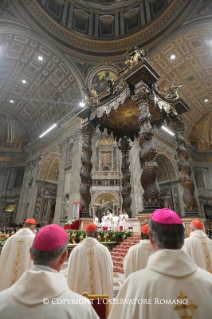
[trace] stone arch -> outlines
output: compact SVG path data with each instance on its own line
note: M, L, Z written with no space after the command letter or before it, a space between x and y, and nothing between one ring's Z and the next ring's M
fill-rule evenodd
M40 180L47 181L55 183L58 183L59 165L60 162L58 153L52 152L46 155L39 171L38 178Z
M156 160L158 164L159 168L158 172L158 176L157 181L160 182L170 181L175 180L178 178L175 170L172 163L171 162L167 155L159 153L156 157Z
M103 199L106 203L106 201L110 201L112 200L114 201L114 205L119 205L120 201L120 198L118 194L114 191L109 191L105 190L107 191L98 191L92 196L92 200L91 205L101 205Z

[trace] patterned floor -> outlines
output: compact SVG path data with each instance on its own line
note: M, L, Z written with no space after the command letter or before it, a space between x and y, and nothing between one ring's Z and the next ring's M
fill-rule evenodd
M117 295L123 284L124 280L124 274L115 272L113 274L113 296L115 299ZM68 262L65 262L62 267L60 272L62 275L63 273L66 278L67 276L67 274Z

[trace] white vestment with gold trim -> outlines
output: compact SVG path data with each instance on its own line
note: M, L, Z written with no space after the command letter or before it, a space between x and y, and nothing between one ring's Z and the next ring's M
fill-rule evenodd
M157 252L149 257L147 267L130 275L124 283L117 297L116 303L113 306L108 319L161 319L165 318L174 319L207 319L211 318L212 308L212 275L197 266L183 250L169 250L165 249Z
M108 249L97 241L95 238L88 237L83 240L81 244L74 248L70 255L69 260L67 277L69 288L73 291L81 294L86 291L89 294L108 294L109 298L113 298L113 265L110 253Z
M211 273L212 273L212 240L208 238L208 237L203 231L199 230L194 230L196 231L191 232L189 237L185 239L183 248L186 253L192 258L197 265L199 267Z
M35 237L32 231L28 228L21 229L15 234L9 238L7 240L3 248L0 258L0 291L8 288L14 284L22 275L24 272L32 267L33 263L31 259L29 250L32 246L33 241Z
M154 251L151 244L149 239L146 239L142 240L137 244L129 248L127 254L124 258L123 262L125 278L126 278L132 273L145 268L147 264L149 256L153 254L155 252Z

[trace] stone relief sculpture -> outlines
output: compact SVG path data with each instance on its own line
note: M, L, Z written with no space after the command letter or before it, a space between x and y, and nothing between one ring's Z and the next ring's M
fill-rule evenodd
M102 216L103 213L107 213L108 209L109 210L113 211L114 202L112 201L105 201L107 202L102 201L102 204L99 208L99 212Z
M64 198L64 202L62 203L63 207L62 219L67 219L68 215L69 201L69 196L67 193Z

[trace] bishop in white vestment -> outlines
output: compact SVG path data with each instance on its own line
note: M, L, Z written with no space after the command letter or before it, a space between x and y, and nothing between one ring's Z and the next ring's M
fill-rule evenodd
M93 219L94 224L98 226L98 218L96 214L94 219L94 221Z
M96 225L92 224L86 225L86 232L88 237L83 240L81 244L74 248L70 255L68 265L68 270L67 277L69 288L75 292L82 294L86 292L89 294L108 294L109 298L113 298L113 265L111 257L108 248L101 244L97 241L96 236L98 235Z
M113 217L110 211L108 211L107 216L107 224L108 230L111 230Z
M127 213L125 211L124 213L124 231L127 231L128 227L128 221L129 217Z
M183 248L185 252L189 255L189 257L193 259L197 266L207 271L212 274L212 240L208 238L208 236L203 231L204 227L202 223L200 221L196 220L191 223L190 228L191 232L190 233L190 237L189 237L185 239Z
M104 212L102 218L102 224L101 222L102 227L102 231L106 231L107 229L106 230L107 224L106 225L107 218L105 214Z
M31 318L36 319L70 318L71 319L99 319L99 318L89 302L89 300L69 290L66 278L62 275L58 273L67 255L67 247L68 237L66 232L59 226L53 224L43 227L37 234L31 250L31 255L34 260L35 265L31 269L26 271L16 283L10 288L0 292L0 319L27 319Z
M184 228L180 217L168 208L156 210L153 214L149 223L149 231L150 241L153 247L156 252L149 257L147 267L130 275L124 283L117 297L117 301L113 306L108 319L161 319L165 318L174 319L207 319L211 318L212 308L212 276L207 272L199 268L185 252L181 249L184 239Z
M123 226L124 216L122 212L120 210L119 215L119 231L123 231Z
M27 219L24 224L25 226L12 236L8 238L2 250L0 258L0 291L1 291L10 287L21 277L24 272L32 267L33 263L31 259L29 250L32 246L33 241L35 237L33 231L36 225L36 221L33 219Z
M116 215L114 215L113 218L113 231L118 231L118 227L119 217Z
M153 254L154 252L153 248L150 242L149 237L148 225L144 225L142 226L141 235L141 239L140 243L129 248L127 254L124 258L123 262L125 278L126 278L132 273L145 268L147 264L149 256Z

